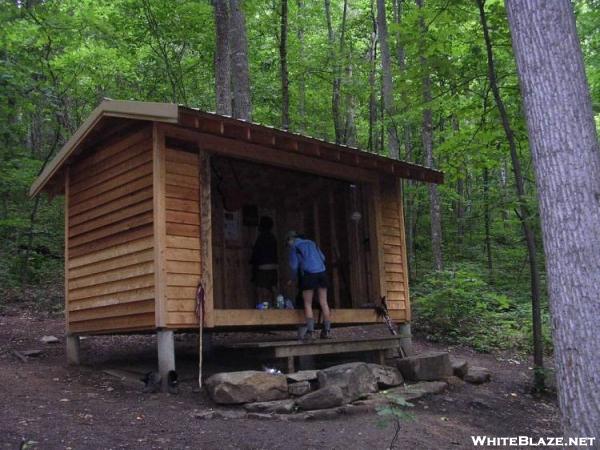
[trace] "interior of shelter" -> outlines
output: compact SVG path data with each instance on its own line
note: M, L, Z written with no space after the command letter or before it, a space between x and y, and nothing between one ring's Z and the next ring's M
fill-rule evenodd
M257 237L260 217L267 216L273 220L273 232L278 244L278 285L275 293L296 300L297 287L286 285L291 276L288 261L288 249L285 238L288 231L293 230L317 243L325 255L329 282L329 304L335 308L358 308L374 301L374 280L372 271L374 251L370 246L373 227L368 186L226 157L212 156L211 171L213 253L213 282L215 309L256 309L255 289L252 283L252 267L250 263L253 245Z

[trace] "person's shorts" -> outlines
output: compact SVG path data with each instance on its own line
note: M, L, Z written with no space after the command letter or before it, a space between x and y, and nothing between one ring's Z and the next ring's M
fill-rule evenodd
M278 284L278 270L262 270L258 269L254 280L254 284L258 287L267 289L271 289Z
M309 273L305 272L302 277L300 285L302 291L311 290L318 288L327 288L328 283L326 271L318 273Z

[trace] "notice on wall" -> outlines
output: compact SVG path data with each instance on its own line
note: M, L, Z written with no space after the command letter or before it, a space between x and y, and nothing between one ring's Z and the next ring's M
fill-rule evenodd
M239 242L241 238L241 228L240 211L224 211L224 237L226 241L233 242Z

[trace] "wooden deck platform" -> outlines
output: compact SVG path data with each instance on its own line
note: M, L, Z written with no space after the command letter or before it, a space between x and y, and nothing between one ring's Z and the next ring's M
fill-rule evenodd
M372 351L377 353L378 361L383 365L387 351L400 351L400 342L405 336L398 335L394 336L362 339L316 339L306 342L296 340L276 341L244 342L225 344L220 347L224 349L249 350L260 354L269 358L286 358L288 374L294 372L295 368L294 358L300 356L346 353L357 352L368 352Z

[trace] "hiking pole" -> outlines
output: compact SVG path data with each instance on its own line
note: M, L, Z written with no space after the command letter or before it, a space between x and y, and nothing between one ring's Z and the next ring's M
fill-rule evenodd
M200 390L202 387L202 372L203 350L203 328L204 306L205 293L204 288L201 281L199 282L197 287L196 296L196 315L198 320L199 326L199 354L198 373L199 371L198 380L198 384Z
M382 318L384 322L392 335L397 336L398 333L389 314L389 310L387 306L386 297L382 295L380 305L376 304L374 308L378 318ZM398 353L401 358L406 357L406 355L400 344L398 348Z

